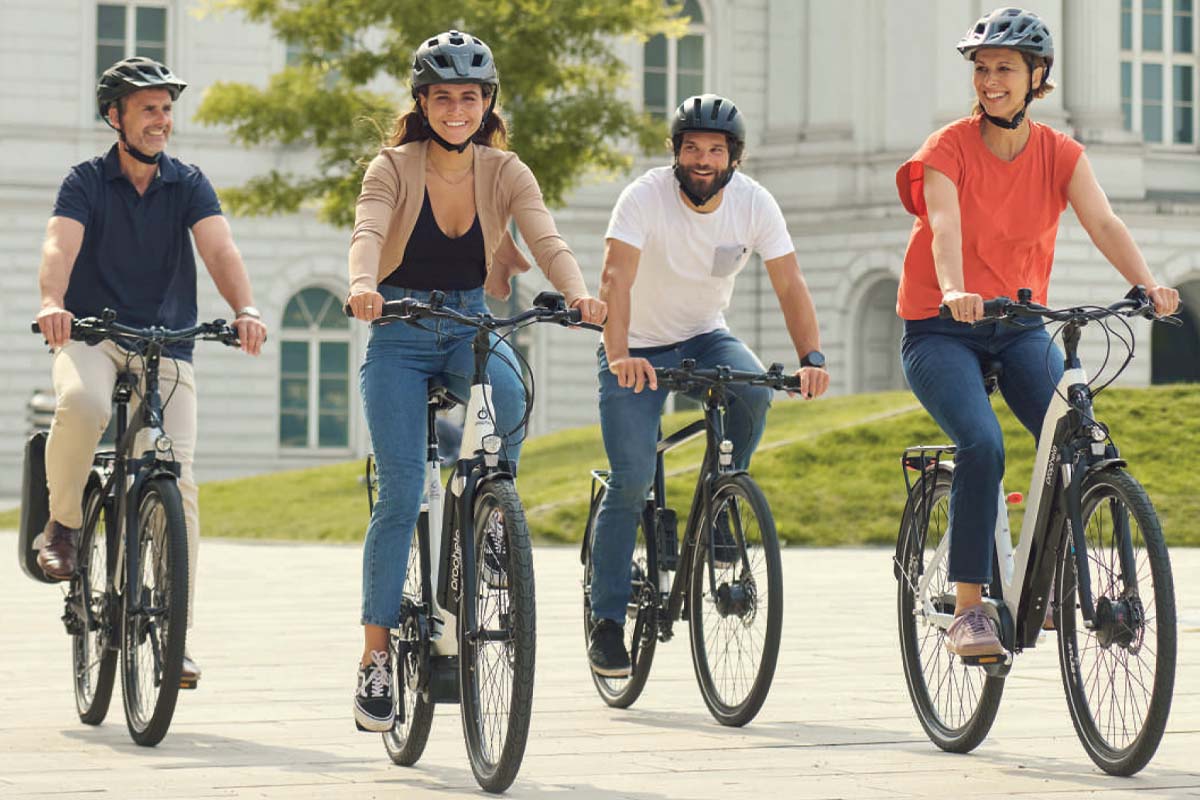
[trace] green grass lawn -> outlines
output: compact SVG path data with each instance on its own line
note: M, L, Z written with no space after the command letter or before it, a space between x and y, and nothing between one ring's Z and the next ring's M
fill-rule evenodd
M815 402L777 401L751 471L769 498L781 537L791 543L814 545L883 544L894 541L905 494L899 454L910 444L942 442L946 439L906 391L832 398ZM361 460L349 463L204 484L201 488L203 536L345 541L360 541L368 518ZM1108 390L1096 402L1098 417L1108 423L1132 473L1146 486L1159 512L1170 545L1200 545L1200 500L1195 473L1200 457L1200 386L1182 386ZM531 440L524 449L519 486L535 538L544 541L577 542L584 527L589 496L589 469L606 467L598 426L563 431ZM996 403L1009 448L1007 490L1027 493L1035 443L1000 402ZM703 447L699 439L669 453L668 500L684 520ZM683 412L663 420L668 432L695 418L695 413ZM0 513L0 528L16 528L18 512ZM1020 507L1013 514L1013 531L1020 530Z

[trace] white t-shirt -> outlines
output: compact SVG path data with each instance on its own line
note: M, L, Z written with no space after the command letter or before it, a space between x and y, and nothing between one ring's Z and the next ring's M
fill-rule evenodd
M776 259L795 251L782 212L771 194L754 180L737 171L724 189L720 206L712 213L700 214L686 205L670 166L651 169L624 189L615 206L605 235L640 249L641 253L631 295L630 348L670 345L698 335L727 327L723 314L731 299L736 275L743 269L753 251L766 260Z

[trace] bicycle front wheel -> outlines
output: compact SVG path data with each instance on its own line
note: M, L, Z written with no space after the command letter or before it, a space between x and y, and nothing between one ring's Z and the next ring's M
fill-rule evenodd
M112 641L115 597L106 591L110 552L115 552L115 532L109 529L110 519L103 506L105 497L99 486L93 486L87 493L84 503L84 527L80 534L78 566L70 585L67 602L72 632L72 652L75 700L80 720L86 724L97 725L103 721L108 711L115 679L117 650Z
M428 620L423 618L425 608L422 597L422 576L420 544L428 541L428 517L422 513L410 547L407 570L404 586L399 628L391 633L391 643L393 670L393 695L397 703L395 727L382 735L385 748L392 761L400 766L411 766L419 760L427 743L433 719L433 705L428 699L426 683L429 675L429 652L430 644Z
M626 708L632 705L642 693L649 675L657 643L656 608L653 601L658 590L650 571L646 532L643 519L639 516L634 550L630 566L631 589L626 609L624 632L624 643L631 660L631 674L624 678L605 677L591 672L592 679L602 700L611 707ZM585 650L589 645L593 625L590 596L593 572L592 554L590 545L585 556L583 618ZM606 489L601 488L596 495L587 524L587 530L594 538L596 521Z
M700 523L700 530L713 529L714 545L711 549L703 536L694 547L687 601L692 657L700 692L713 717L723 725L743 726L758 713L771 687L779 650L783 608L782 575L779 545L770 508L759 487L744 473L721 478L714 486L710 505Z
M133 594L131 576L126 577L124 611L122 625L122 689L127 726L134 741L141 746L154 746L165 736L172 718L179 690L186 633L188 586L186 529L180 495L174 479L156 478L147 482L138 499L138 571L141 590Z
M955 608L955 587L948 577L949 549L949 497L951 478L949 471L939 470L936 476L928 476L914 485L904 512L898 551L901 559L897 607L903 666L909 694L919 721L933 743L946 752L969 753L986 737L995 719L1004 687L1003 678L988 676L981 667L965 665L945 648L945 632L928 614L953 615ZM927 480L936 481L929 493L924 489ZM925 503L929 503L927 522Z
M531 717L535 659L535 598L531 543L523 509L511 480L495 479L482 486L475 503L473 537L476 557L474 574L466 577L459 615L459 657L461 713L471 768L480 786L490 792L502 792L511 785L519 769L525 749ZM475 631L465 629L467 603L474 605Z
M1176 660L1176 611L1170 561L1157 515L1143 487L1129 474L1113 468L1085 478L1082 490L1082 517L1095 618L1092 628L1086 626L1077 603L1078 571L1069 525L1061 552L1056 583L1060 664L1069 710L1078 735L1089 756L1106 773L1125 776L1135 774L1149 762L1162 739L1172 699Z

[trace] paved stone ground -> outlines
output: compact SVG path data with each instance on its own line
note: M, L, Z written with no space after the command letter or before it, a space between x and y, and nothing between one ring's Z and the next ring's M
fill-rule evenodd
M589 679L582 646L577 550L537 548L538 656L533 729L521 773L508 795L515 798L665 798L734 797L823 798L928 797L1200 797L1200 584L1200 550L1179 550L1173 556L1181 610L1179 671L1170 726L1154 762L1134 779L1112 779L1094 768L1077 741L1063 699L1053 635L1017 659L996 725L983 745L968 757L941 753L924 738L904 688L895 631L890 553L883 549L784 550L787 597L783 647L773 690L759 718L742 730L720 728L708 715L692 677L686 633L660 647L646 692L632 710L614 711L599 702ZM30 582L14 564L15 534L0 532L0 635L0 797L251 798L480 797L466 758L456 706L439 710L426 754L414 769L392 766L377 735L356 733L349 709L360 642L358 620L359 548L350 546L259 544L216 540L203 543L197 621L189 643L205 672L199 691L183 693L169 736L157 748L138 748L127 736L117 695L105 724L92 728L78 723L72 699L68 642L60 624L61 589Z

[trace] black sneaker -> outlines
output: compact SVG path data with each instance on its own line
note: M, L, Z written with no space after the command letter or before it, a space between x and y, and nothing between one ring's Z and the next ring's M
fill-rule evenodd
M395 718L395 705L393 700L391 663L387 651L370 651L371 664L360 666L358 673L358 685L354 701L354 713L356 724L359 730L375 732L386 732L393 729Z
M508 589L507 572L508 555L504 524L496 519L491 519L488 523L482 538L481 569L482 577L489 587L496 589Z
M620 678L628 677L631 673L631 665L628 653L624 645L624 634L623 625L612 620L602 619L595 623L591 632L588 654L590 665L593 672L603 677Z
M729 568L739 560L738 546L731 530L728 507L726 505L716 517L713 528L714 546L713 551L714 565L719 568Z

